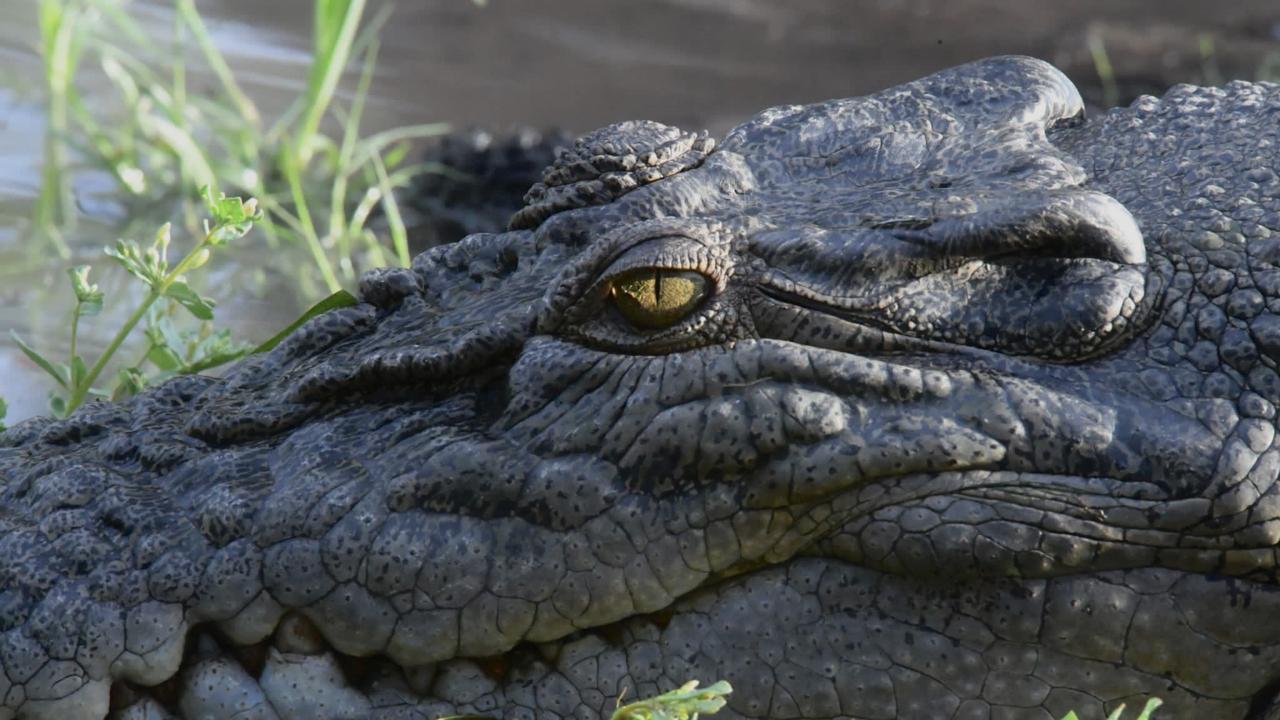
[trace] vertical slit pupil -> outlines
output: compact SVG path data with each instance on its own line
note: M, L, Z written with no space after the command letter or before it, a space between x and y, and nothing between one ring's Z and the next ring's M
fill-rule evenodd
M614 306L631 323L642 329L658 329L671 326L693 312L707 295L710 283L704 275L695 271L645 267L622 273L611 280L610 297Z

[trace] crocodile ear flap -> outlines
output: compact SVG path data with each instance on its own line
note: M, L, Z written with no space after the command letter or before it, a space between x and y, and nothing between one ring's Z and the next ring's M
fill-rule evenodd
M577 140L572 148L560 149L555 162L544 170L541 181L533 185L524 198L525 206L512 217L508 225L510 230L537 228L546 218L560 211L605 204L639 187L700 165L716 144L705 132L691 133L654 121L628 121L610 125L592 132Z

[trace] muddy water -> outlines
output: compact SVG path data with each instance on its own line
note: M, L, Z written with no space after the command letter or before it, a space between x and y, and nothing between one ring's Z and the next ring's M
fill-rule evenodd
M980 56L1021 52L1054 60L1069 72L1092 104L1157 90L1177 81L1213 82L1271 72L1280 77L1280 6L1275 1L1131 0L786 0L491 0L483 7L464 0L414 0L398 3L386 31L370 111L369 128L432 120L501 130L521 123L584 130L624 118L643 117L720 133L764 106L863 94ZM67 260L24 239L39 187L44 125L34 0L0 0L0 334L0 394L10 402L10 421L43 412L49 383L7 338L9 328L56 355L65 355L69 297L62 268L88 261L115 304L83 328L81 346L94 356L131 306L121 274L101 262L100 248L126 229L130 214L101 175L89 170L73 174L78 223L65 234L72 256ZM199 7L242 81L267 114L280 111L301 89L307 61L310 0L200 0ZM247 340L266 338L313 298L284 275L264 269L266 248L248 247L226 255L197 283L224 302L218 319ZM136 0L128 6L162 36L171 19L166 1ZM1105 47L1117 74L1109 90L1099 80L1089 38ZM106 108L110 100L89 88L89 101ZM373 11L386 3L370 0Z

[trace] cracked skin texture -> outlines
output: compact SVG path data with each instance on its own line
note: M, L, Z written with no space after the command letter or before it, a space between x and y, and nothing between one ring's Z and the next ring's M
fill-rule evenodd
M1221 89L1181 87L1085 122L1076 90L1055 68L1029 58L992 58L871 96L767 110L717 142L653 123L624 123L588 135L551 167L508 233L475 235L364 279L361 305L320 316L272 353L242 362L221 378L180 378L124 404L92 404L65 421L31 420L0 437L0 718L429 718L458 711L507 718L596 717L627 697L663 692L688 679L732 681L728 718L1056 718L1073 708L1087 718L1159 695L1167 717L1209 720L1280 717L1280 589L1277 572L1280 375L1280 86L1235 82Z

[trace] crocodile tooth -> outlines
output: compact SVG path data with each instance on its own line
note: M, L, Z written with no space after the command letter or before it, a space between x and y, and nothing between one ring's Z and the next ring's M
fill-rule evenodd
M413 692L421 696L426 696L430 694L432 685L434 681L437 667L434 662L422 665L404 668L403 673L406 684Z
M155 700L150 698L145 698L133 704L110 715L108 720L174 720L174 716ZM245 716L245 720L249 720L249 716Z
M388 600L375 595L356 583L345 583L304 611L332 646L343 654L359 657L371 656L385 650L394 629L398 616Z
M218 623L218 627L233 642L239 645L252 645L269 637L275 629L285 610L266 592L262 592L242 610L234 616Z
M271 647L260 682L263 692L282 720L335 720L367 716L371 708L367 698L347 685L343 674L334 655L330 653L318 655L301 655L281 652Z
M223 657L210 657L199 662L183 676L183 693L179 704L184 717L215 720L280 720L279 715L272 708L257 681L235 662Z
M534 644L535 648L544 661L550 664L554 664L559 656L563 646L563 642L557 641L546 642Z
M388 644L387 653L392 660L403 667L412 667L453 657L458 651L459 611L450 607L432 610L414 610L401 617Z
M276 630L274 637L274 646L282 652L295 654L310 655L316 655L326 650L328 646L320 632L311 621L300 615L293 613L289 613L282 620Z
M111 674L113 678L129 680L142 685L155 685L171 677L178 672L182 657L188 625L181 604L150 601L143 603L129 611L125 620L125 651L111 664Z

